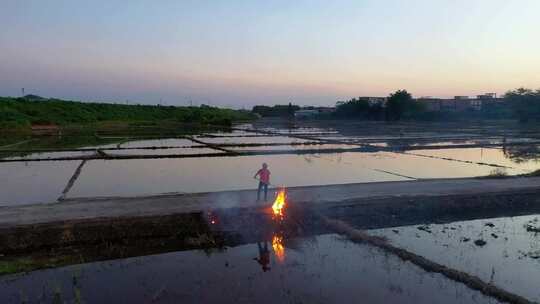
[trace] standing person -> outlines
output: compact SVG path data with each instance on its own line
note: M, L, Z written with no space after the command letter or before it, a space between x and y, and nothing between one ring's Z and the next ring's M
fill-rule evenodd
M262 163L262 168L257 171L257 173L253 176L256 180L258 175L259 183L257 194L257 201L260 201L260 193L263 188L264 188L264 199L266 202L267 198L268 186L270 183L270 171L268 170L268 166L266 163Z

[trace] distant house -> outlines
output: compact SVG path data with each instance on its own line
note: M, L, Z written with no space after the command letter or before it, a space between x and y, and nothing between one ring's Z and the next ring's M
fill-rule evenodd
M315 110L317 110L319 114L330 114L334 112L335 112L336 109L333 107L316 107Z
M294 112L294 117L297 118L308 118L313 117L319 114L319 111L312 109L314 110L309 110L303 109L305 110L298 110Z
M422 103L426 106L426 110L430 112L437 112L441 111L441 99L437 98L427 97L422 97L417 99L418 102Z
M55 124L32 124L31 129L31 133L34 135L61 135L61 130L59 126Z
M485 93L487 94L477 95L475 99L468 96L456 96L452 99L448 99L427 97L418 98L417 101L424 103L428 111L437 112L454 112L475 111L479 111L490 107L499 106L505 101L501 98L497 98L495 93Z
M294 117L299 119L306 118L311 118L315 117L319 115L328 114L335 112L335 108L331 107L307 107L302 109L301 109L294 112Z
M484 100L490 100L497 99L497 97L496 93L484 93L486 94L478 95L477 94L477 99Z
M471 106L471 108L476 111L478 111L482 110L482 101L478 99L472 99L470 100Z
M42 101L47 99L45 98L37 95L29 94L22 97L25 98L23 99L30 101Z

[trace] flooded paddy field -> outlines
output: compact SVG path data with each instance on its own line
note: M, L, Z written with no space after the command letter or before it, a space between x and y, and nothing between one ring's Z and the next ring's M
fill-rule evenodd
M501 167L506 173L514 175L528 173L537 170L540 163L540 161L536 159L522 159L512 158L506 150L502 147L496 148L467 148L428 150L417 150L406 153L413 155L426 156L441 159L452 160L481 164L492 164Z
M476 220L452 222L444 224L426 224L411 226L395 227L368 231L374 235L383 236L395 245L452 268L467 272L507 290L521 295L535 302L540 301L540 293L538 286L540 275L538 271L540 254L540 227L539 223L540 215L536 215L482 219Z
M215 144L246 144L250 143L261 144L268 143L273 144L280 143L278 144L299 143L303 143L311 141L306 139L301 139L293 137L283 136L268 136L263 135L259 136L239 137L194 137L206 143ZM315 141L318 139L314 138L313 140Z
M276 151L299 150L322 150L323 152L326 150L342 150L345 152L346 150L358 148L358 145L344 144L328 144L317 142L304 142L302 143L296 143L268 145L248 146L240 146L230 147L229 149L233 151Z
M253 189L253 170L265 161L275 171L287 174L275 177L273 182L275 186L285 185L289 187L352 183L409 180L421 178L436 178L482 176L488 175L495 168L485 165L469 164L403 154L383 152L373 153L354 153L292 155L283 155L223 157L172 159L90 160L85 163L80 175L67 197L120 196L135 196L176 192L189 193L249 189ZM70 175L64 174L65 181L58 183L57 189L62 190ZM29 165L17 164L28 169L33 168L33 163ZM140 150L129 150L134 154L144 152ZM111 155L124 153L124 151L117 151Z
M298 186L328 184L379 181L403 180L404 178L386 173L372 170L368 173L365 168L352 166L345 162L340 162L318 158L314 156L282 155L266 156L219 157L205 158L183 159L122 160L96 160L87 162L84 171L70 193L69 197L82 197L95 196L97 191L103 196L132 196L173 192L180 192L189 193L232 190L249 189L254 187L253 170L265 162L272 167L274 172L288 172L288 174L274 179L276 185Z
M497 301L449 280L440 275L427 273L411 264L404 264L397 258L365 245L354 244L335 233L306 238L289 239L282 243L274 238L218 250L192 250L77 265L0 277L0 300L4 303L33 303L57 301L95 303L118 301L133 303L147 302L158 303L265 303L342 303L358 298L370 303L498 303Z
M290 123L266 125L257 122L223 130L207 130L170 134L116 134L112 132L87 136L21 138L0 149L0 210L21 219L28 218L20 210L63 210L94 210L91 204L108 207L120 198L123 207L144 216L144 204L166 205L159 197L166 198L168 206L187 204L193 213L198 199L187 197L214 193L218 205L221 191L246 190L239 205L223 200L222 205L237 208L227 218L206 218L201 232L188 223L149 217L120 231L106 221L107 208L81 216L76 221L60 220L47 226L24 226L0 236L0 242L31 247L32 239L45 246L35 247L38 252L16 252L0 256L0 303L96 302L213 303L274 303L278 301L296 303L342 303L358 298L373 303L526 303L540 300L540 295L535 288L540 280L535 271L540 253L537 193L531 190L505 192L504 180L498 179L502 191L483 196L479 194L445 195L434 190L424 197L421 190L386 197L382 182L412 182L456 178L475 178L480 184L488 176L519 183L517 176L532 173L540 169L540 134L531 129L507 128L502 132L497 126L481 125L468 127L433 125L334 124ZM308 187L296 193L312 193L311 199L321 201L312 207L306 195L296 195L303 218L292 222L289 234L278 230L266 234L256 233L269 220L255 221L268 216L260 211L270 203L255 203L255 197L246 199L259 184L252 176L266 162L272 172L270 202L277 187ZM367 193L355 196L325 194L323 185L353 185L358 183L377 185L378 202ZM206 234L209 227L227 236L241 234L242 238L217 242ZM337 219L349 228L340 231L328 223ZM45 236L52 231L59 235L60 247L51 244L56 238ZM85 230L76 225L98 218ZM426 265L437 265L447 270L433 272ZM77 238L85 239L88 247L78 247ZM46 262L34 268L41 260L37 253L47 256ZM141 250L152 244L160 249ZM464 273L462 278L453 277L451 273ZM466 283L471 277L478 285ZM429 262L418 263L419 256ZM42 229L43 235L31 234Z
M61 162L44 162L26 163L22 162L8 163L1 164L0 182L2 186L2 191L0 191L0 206L39 203L56 201L61 194L70 178L72 176L80 162L78 161L65 161Z
M192 147L186 147L176 148L172 147L150 148L125 149L119 150L103 149L102 151L110 156L133 155L179 155L202 154L206 154L221 153L221 151L214 149L208 148L204 146L195 147L191 146Z
M2 149L0 177L17 186L8 188L0 195L0 202L4 205L54 202L61 196L80 161L88 158L65 197L128 196L167 193L187 193L247 189L257 187L252 176L261 163L267 162L272 170L274 186L300 186L423 179L430 178L452 178L486 176L492 174L504 174L513 175L530 173L540 168L537 156L537 146L523 144L536 141L535 133L528 132L519 137L519 130L511 130L497 136L490 127L470 128L451 132L446 128L437 131L438 126L421 130L414 126L345 127L341 126L299 126L284 128L244 124L229 130L205 132L185 135L160 137L147 134L141 137L125 134L107 134L98 138L60 139L57 146L51 137L20 140L22 144ZM42 185L39 193L28 186L37 184L25 176L35 176ZM469 148L451 148L451 145L474 145ZM34 160L59 160L40 164ZM21 192L21 188L33 190ZM509 138L505 137L510 132L513 136Z

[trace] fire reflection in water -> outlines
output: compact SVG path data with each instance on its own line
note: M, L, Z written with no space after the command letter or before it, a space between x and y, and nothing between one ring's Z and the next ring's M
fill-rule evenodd
M261 242L257 242L259 253L259 257L253 259L258 262L262 268L264 272L268 271L272 268L269 267L270 263L270 253L268 247L268 241ZM283 263L285 258L285 248L283 244L284 239L281 233L274 233L272 240L272 248L276 257L276 258L279 263Z
M278 234L274 234L273 236L272 243L272 247L276 257L279 262L283 262L285 258L285 248L283 245L283 238L282 236Z

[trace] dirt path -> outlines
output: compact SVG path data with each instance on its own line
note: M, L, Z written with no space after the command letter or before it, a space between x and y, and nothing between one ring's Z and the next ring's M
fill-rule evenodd
M231 208L246 208L259 207L269 205L255 201L255 190L244 190L194 194L173 194L157 196L113 198L68 198L58 203L0 207L0 228L31 224L84 219L165 215ZM327 207L345 204L371 204L374 199L411 197L418 196L426 197L450 195L481 194L512 191L516 192L532 190L536 190L540 184L540 177L520 177L503 179L480 179L476 178L454 179L441 179L410 181L351 184L289 188L288 194L290 203L308 206L314 206L318 205Z

